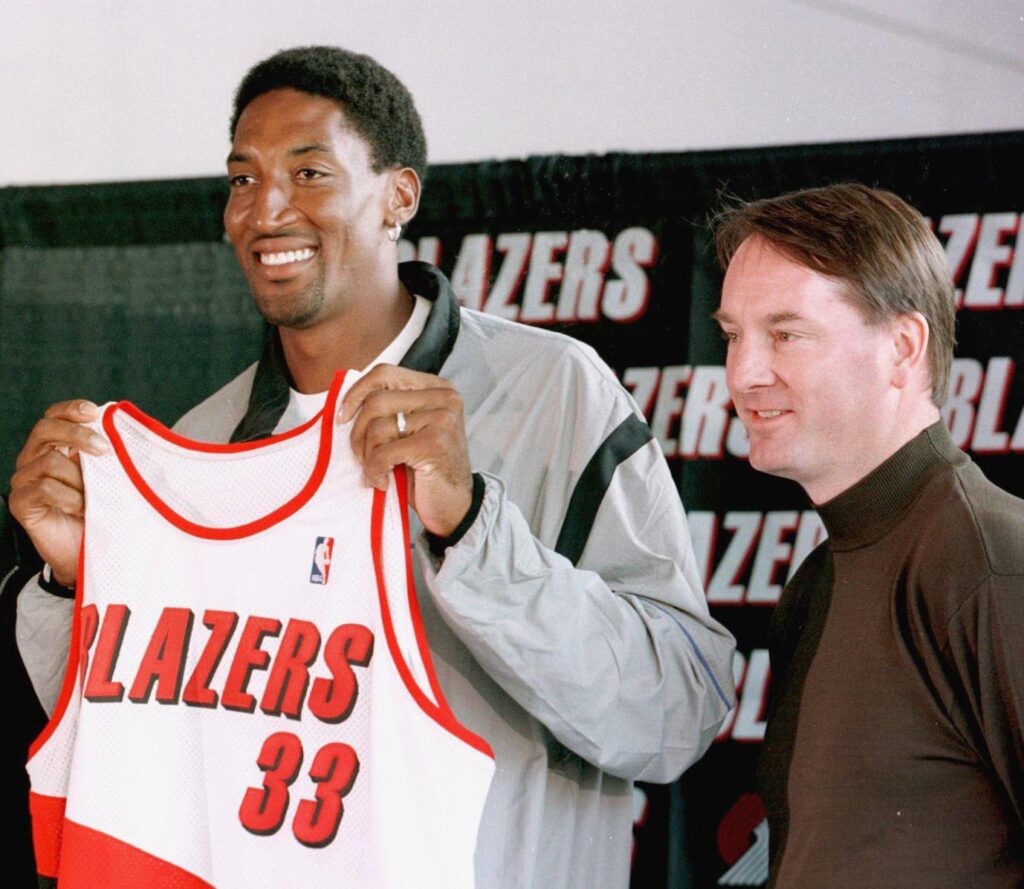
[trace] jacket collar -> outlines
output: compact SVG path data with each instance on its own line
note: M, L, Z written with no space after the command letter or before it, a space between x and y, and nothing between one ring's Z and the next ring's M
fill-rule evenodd
M437 268L423 262L404 262L398 266L399 279L409 292L424 297L433 303L421 335L416 339L400 362L400 366L437 375L453 349L459 330L459 306L448 280ZM249 441L268 437L273 431L287 406L291 381L277 328L269 326L262 354L258 362L246 412L232 434L231 442Z

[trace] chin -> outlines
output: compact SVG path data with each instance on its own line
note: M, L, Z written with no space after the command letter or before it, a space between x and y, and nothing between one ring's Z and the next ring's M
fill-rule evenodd
M793 478L794 469L790 460L784 459L782 455L772 454L765 448L752 448L749 457L749 464L756 470L763 473L784 478Z
M322 300L315 295L300 294L296 299L291 300L277 296L262 295L254 292L254 300L257 310L268 323L279 327L303 329L313 326L316 322L322 307Z

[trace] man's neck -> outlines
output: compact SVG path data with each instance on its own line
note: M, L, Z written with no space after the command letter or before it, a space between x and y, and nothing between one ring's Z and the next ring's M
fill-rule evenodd
M278 328L286 363L295 388L302 393L322 392L329 388L334 372L339 369L362 370L394 340L410 317L415 300L397 278L389 294L373 300L363 300L348 311L309 328Z
M813 504L819 506L832 500L863 479L924 430L940 419L940 411L930 400L910 405L909 409L896 414L896 421L889 427L891 431L880 446L872 450L872 456L864 455L865 459L844 469L837 467L837 471L823 479L801 483Z

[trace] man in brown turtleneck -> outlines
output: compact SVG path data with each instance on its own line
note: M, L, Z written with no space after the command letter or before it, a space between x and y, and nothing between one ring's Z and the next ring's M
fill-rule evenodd
M922 216L894 195L854 184L796 192L726 210L718 219L715 242L726 274L717 318L728 341L727 380L739 416L749 434L752 466L798 482L817 506L830 538L808 557L782 596L770 630L773 685L759 775L771 831L771 882L776 887L1015 887L1024 885L1024 502L993 486L950 439L938 409L946 394L954 339L954 298L943 251Z

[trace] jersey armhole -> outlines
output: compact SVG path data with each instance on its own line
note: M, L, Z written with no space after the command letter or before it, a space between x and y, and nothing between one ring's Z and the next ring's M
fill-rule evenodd
M80 679L84 682L84 676L79 678L79 673L83 672L84 662L81 651L82 623L82 605L84 590L85 536L84 531L79 555L68 658L60 691L52 714L41 732L29 746L27 763L31 761L53 734L62 721L72 698L74 690Z
M383 534L387 501L391 491L375 490L371 518L371 546L378 592L382 623L388 648L403 683L413 699L423 712L450 733L475 749L493 759L494 754L487 741L469 730L458 721L446 700L435 672L417 599L410 553L410 538L408 514L407 476L404 465L394 469L393 478L402 532L403 589L389 590L386 581ZM421 664L429 686L429 691L420 686L399 644L390 602L392 593L404 596L400 607L407 607L415 642L416 656Z

